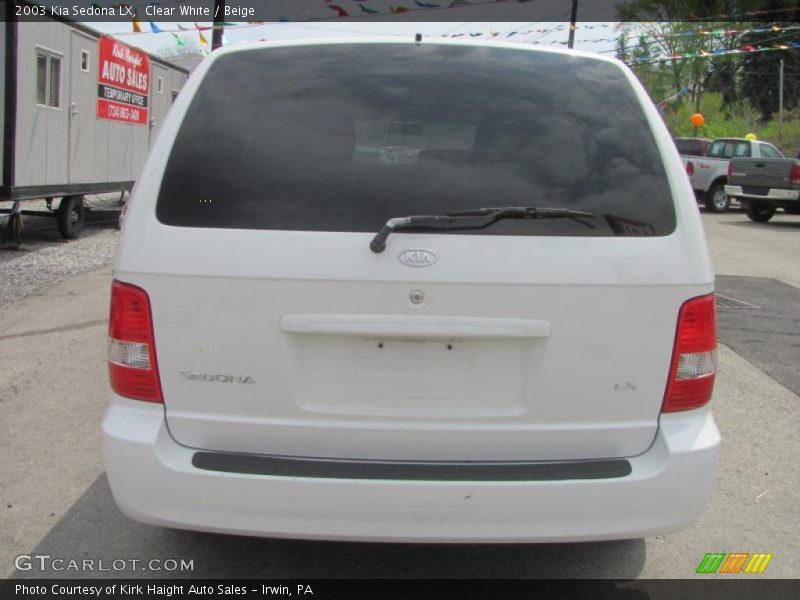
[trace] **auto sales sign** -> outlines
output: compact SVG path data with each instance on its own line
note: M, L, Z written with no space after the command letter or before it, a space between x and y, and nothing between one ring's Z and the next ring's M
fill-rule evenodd
M100 40L99 51L97 118L136 124L146 124L148 120L148 104L150 81L150 58L146 53L128 46L110 37L103 36Z

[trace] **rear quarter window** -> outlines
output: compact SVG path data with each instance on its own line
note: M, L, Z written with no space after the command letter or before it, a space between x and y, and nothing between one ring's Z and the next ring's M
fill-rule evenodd
M477 46L390 44L337 44L250 50L220 56L210 68L188 108L168 158L156 207L157 218L167 226L348 232L376 232L389 218L418 214L440 214L479 207L536 205L589 211L598 215L593 230L567 219L532 221L506 220L469 235L666 235L675 229L674 207L661 157L638 100L621 69L612 63L559 54Z
M772 146L768 144L761 143L759 146L760 152L762 157L769 158L783 158L783 156L777 149Z

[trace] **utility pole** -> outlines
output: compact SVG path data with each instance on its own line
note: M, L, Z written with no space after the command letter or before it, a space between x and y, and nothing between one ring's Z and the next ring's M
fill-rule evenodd
M575 34L578 3L579 0L572 0L571 18L569 34L568 43L568 48L572 49L574 45Z
M694 112L699 114L700 110L701 95L703 83L698 79L696 79L694 85ZM698 127L694 125L694 131L693 136L696 137L698 136Z
M780 144L782 140L783 107L784 91L784 59L780 59L779 80L779 101L778 124L778 143Z
M222 46L222 43L224 31L224 17L226 4L226 0L215 0L214 5L214 17L212 35L212 51Z

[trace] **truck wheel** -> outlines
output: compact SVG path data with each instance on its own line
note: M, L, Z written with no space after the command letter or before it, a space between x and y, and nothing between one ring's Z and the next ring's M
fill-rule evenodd
M769 204L756 202L752 202L747 205L746 212L747 216L753 221L758 222L766 222L770 220L775 213L775 207Z
M62 238L67 239L74 239L78 237L83 227L85 219L85 209L83 196L78 195L76 196L67 196L62 198L56 213L57 225Z
M730 208L730 198L726 195L722 184L714 184L707 193L705 202L705 206L708 211L718 213L725 212Z

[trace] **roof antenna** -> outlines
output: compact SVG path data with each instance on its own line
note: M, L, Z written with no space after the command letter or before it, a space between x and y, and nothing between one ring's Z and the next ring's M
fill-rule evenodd
M420 33L416 33L415 36L415 41L416 43L420 43L422 40L422 34Z

